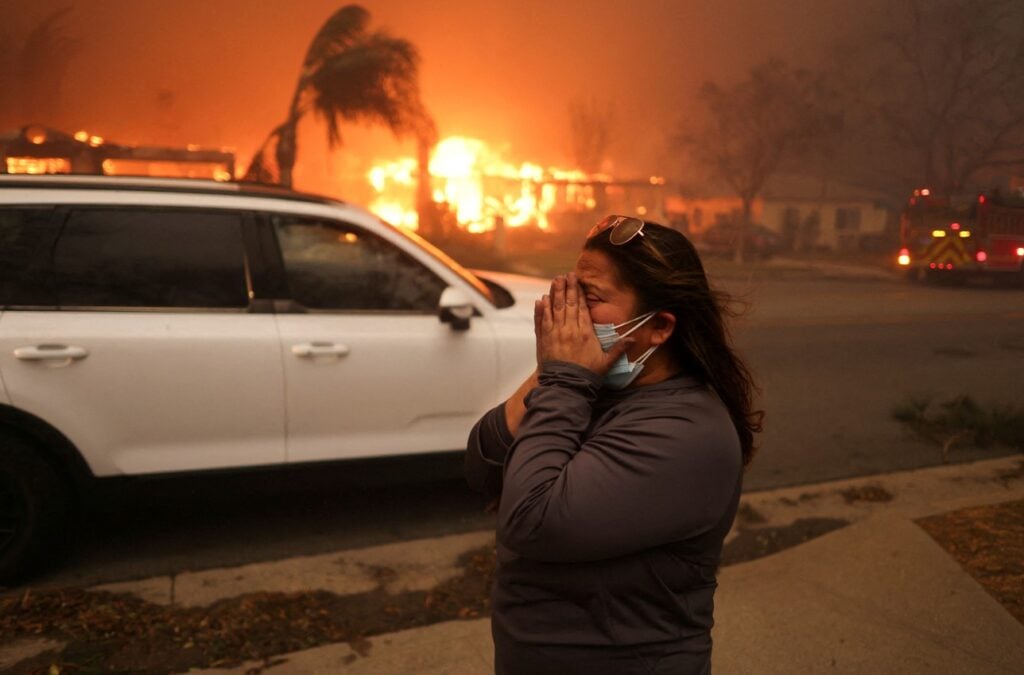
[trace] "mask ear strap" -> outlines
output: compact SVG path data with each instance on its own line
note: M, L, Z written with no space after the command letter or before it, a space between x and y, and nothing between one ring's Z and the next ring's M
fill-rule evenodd
M625 322L615 327L618 328L633 322L640 322L624 333L620 335L620 339L626 337L639 328L657 313L653 311Z
M653 345L633 362L634 366L643 364L655 351L660 345Z

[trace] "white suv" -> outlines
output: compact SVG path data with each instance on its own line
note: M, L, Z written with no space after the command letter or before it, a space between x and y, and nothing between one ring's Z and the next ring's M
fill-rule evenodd
M351 205L287 191L199 181L108 178L0 176L0 581L30 571L58 530L76 486L94 477L179 472L461 450L474 419L517 385L534 366L533 302L546 288L540 279L499 274L474 275L426 243Z

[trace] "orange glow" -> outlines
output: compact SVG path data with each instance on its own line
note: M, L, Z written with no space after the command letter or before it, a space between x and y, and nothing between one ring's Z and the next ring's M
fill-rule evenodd
M104 143L104 139L97 135L93 135L88 138L89 145L93 147L97 147Z
M89 141L90 136L87 131L83 130L79 130L74 135L74 139L80 142L85 143Z
M434 149L429 166L431 177L430 195L435 203L446 205L460 227L475 234L492 230L498 221L509 227L533 225L541 229L549 229L549 215L554 208L583 210L594 208L595 202L592 182L609 180L604 176L592 176L580 171L541 166L527 161L517 165L503 159L500 153L480 139L452 135L440 141ZM369 209L390 223L411 229L418 227L415 199L418 163L412 156L378 163L366 175L376 195Z
M205 178L223 182L232 180L232 176L223 163L211 162L190 162L158 161L135 159L119 159L105 159L102 164L102 170L105 175L146 176L155 176L185 178Z
M6 157L6 171L10 174L30 174L34 175L45 174L66 174L71 173L70 162L64 158Z

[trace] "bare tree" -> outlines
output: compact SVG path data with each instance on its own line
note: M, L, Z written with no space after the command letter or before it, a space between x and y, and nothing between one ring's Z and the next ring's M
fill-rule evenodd
M846 74L856 73L856 103L864 114L858 135L862 164L898 186L904 195L912 187L927 186L947 194L961 192L992 171L1024 170L1024 23L1024 5L1017 0L899 0L875 31L873 37L845 55Z
M613 133L612 129L614 122L614 107L612 102L599 103L596 99L581 97L574 98L568 105L569 126L573 157L578 167L589 173L596 173L601 169L602 163L607 156Z
M830 97L823 77L803 70L793 70L779 60L770 60L753 68L746 79L727 89L710 81L703 85L699 96L706 115L685 120L681 125L677 140L697 164L705 168L713 178L728 185L742 202L742 219L734 256L737 262L743 261L746 236L749 229L753 204L770 177L786 165L807 158L841 127L841 116L828 105Z

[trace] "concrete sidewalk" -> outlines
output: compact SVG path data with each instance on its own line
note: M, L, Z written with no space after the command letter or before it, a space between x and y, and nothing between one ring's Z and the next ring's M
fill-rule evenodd
M761 528L784 528L818 518L849 522L847 526L771 556L722 568L716 600L714 668L717 673L1024 673L1024 628L912 520L965 507L1024 498L1024 462L1019 456L748 494L728 543ZM258 591L328 590L340 595L383 585L375 570L388 567L387 592L429 588L458 574L458 555L493 541L493 532L478 532L219 570L210 570L103 586L103 590L135 593L154 603L200 606ZM357 644L330 644L224 670L191 671L207 673L261 672L371 674L418 673L475 674L493 672L488 619L447 622L368 638ZM0 669L32 653L61 647L53 643L0 646Z

